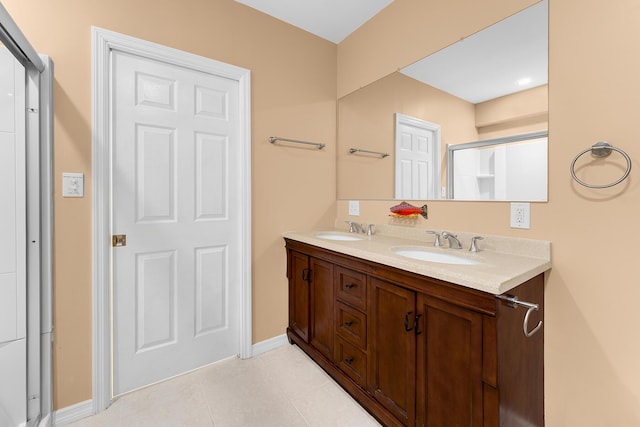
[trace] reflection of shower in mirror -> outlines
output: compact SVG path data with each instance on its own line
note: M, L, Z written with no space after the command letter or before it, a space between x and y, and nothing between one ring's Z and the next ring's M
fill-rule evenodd
M448 176L448 198L457 200L547 201L547 131L491 140L450 146L447 147Z

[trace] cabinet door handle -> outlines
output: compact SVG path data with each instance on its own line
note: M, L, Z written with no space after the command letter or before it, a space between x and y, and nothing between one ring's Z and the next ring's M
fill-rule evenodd
M350 283L350 284L345 285L345 286L347 289L351 289L355 287L355 284Z
M414 324L415 334L416 336L421 334L423 332L419 330L419 320L422 316L422 314L417 314L415 317Z
M408 332L413 330L413 327L410 327L409 324L409 317L413 312L411 311L409 312L407 312L404 319L404 323L405 331L407 331Z
M349 357L351 358L344 359L344 362L349 365L350 365L354 362L354 358L353 357Z
M302 280L306 282L309 282L310 280L310 269L305 268L305 269L302 270Z
M350 327L353 325L353 321L348 321L344 323L345 326Z

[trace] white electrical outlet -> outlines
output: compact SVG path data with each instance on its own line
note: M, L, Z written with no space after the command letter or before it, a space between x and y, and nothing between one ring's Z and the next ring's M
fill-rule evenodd
M530 203L510 203L510 210L511 213L510 218L510 222L511 228L530 229Z
M352 216L359 216L360 214L360 206L359 201L355 200L356 201L350 200L349 203L349 215Z

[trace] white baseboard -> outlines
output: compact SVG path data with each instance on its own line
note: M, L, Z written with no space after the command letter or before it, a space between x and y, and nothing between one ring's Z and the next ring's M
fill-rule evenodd
M254 357L266 352L280 347L288 344L288 340L286 334L282 334L282 335L271 338L258 343L254 344L252 348L252 356Z
M93 404L92 400L86 400L86 401L75 404L55 411L53 415L53 426L62 426L79 420L89 416L93 415Z

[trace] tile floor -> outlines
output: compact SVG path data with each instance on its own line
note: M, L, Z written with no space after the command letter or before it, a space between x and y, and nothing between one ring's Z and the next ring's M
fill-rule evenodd
M97 415L72 423L72 427L127 427L131 426L176 427L184 426L193 427L301 427L316 426L372 427L380 425L296 346L286 345L248 360L232 359L223 361L196 371L126 395L116 400L109 409Z

